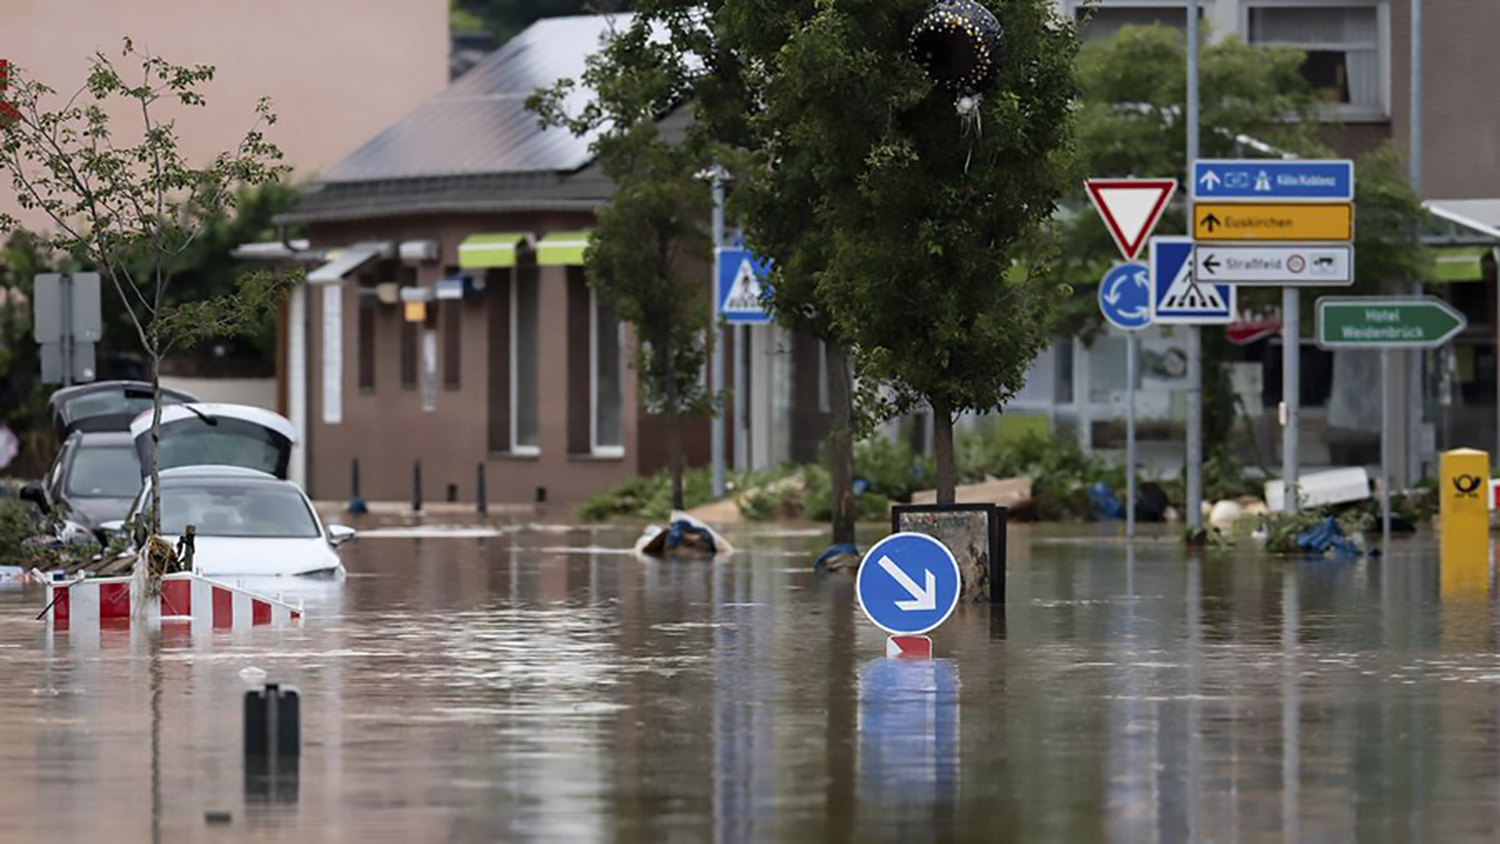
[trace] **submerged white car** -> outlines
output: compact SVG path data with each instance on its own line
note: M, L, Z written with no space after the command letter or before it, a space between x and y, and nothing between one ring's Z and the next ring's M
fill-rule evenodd
M345 571L335 548L353 538L355 530L342 525L323 525L303 490L297 484L256 469L222 465L191 465L161 471L161 525L163 537L175 544L187 525L195 526L194 569L207 577L342 576ZM130 509L131 518L150 507L149 480ZM107 526L119 531L120 522Z

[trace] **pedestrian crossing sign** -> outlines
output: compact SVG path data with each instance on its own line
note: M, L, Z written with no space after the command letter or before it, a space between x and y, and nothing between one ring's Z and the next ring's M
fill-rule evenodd
M756 257L747 249L721 249L716 252L717 299L719 315L727 322L733 324L768 324L773 320L765 308L770 262Z
M1155 237L1150 240L1150 264L1152 287L1153 323L1158 324L1228 324L1234 321L1237 315L1235 286L1200 282L1194 276L1194 239L1187 237Z

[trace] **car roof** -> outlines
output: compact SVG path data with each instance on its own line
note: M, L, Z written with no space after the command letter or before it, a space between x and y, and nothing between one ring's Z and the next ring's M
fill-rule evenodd
M270 480L277 480L274 475L260 470L230 465L191 465L161 470L160 475L163 481L184 478L200 478Z
M132 446L134 442L133 438L128 430L111 430L107 431L75 431L71 437L80 440L80 445L99 446Z

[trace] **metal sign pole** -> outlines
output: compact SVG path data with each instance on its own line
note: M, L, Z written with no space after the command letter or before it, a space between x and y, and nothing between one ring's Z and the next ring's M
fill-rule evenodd
M1300 428L1299 417L1300 382L1300 296L1297 287L1284 287L1282 292L1283 346L1283 405L1285 415L1283 433L1283 511L1293 513L1300 511L1300 496L1298 492L1298 452Z
M1137 487L1136 471L1137 463L1136 418L1136 387L1138 360L1138 339L1136 333L1127 334L1127 387L1126 391L1127 411L1127 456L1126 460L1127 486L1126 532L1128 538L1133 539L1136 534Z
M749 468L749 445L746 421L748 375L747 368L750 330L749 326L739 325L734 328L733 392L734 421L733 425L734 445L734 467L737 472L747 472Z
M1381 372L1381 462L1380 475L1382 530L1382 549L1389 545L1391 531L1390 506L1390 488L1391 408L1389 400L1391 368L1391 353L1389 348L1382 348L1380 352Z
M712 189L713 203L712 230L716 259L714 269L711 274L710 317L710 337L712 344L710 371L710 392L716 402L721 394L724 380L722 331L719 326L717 283L717 250L724 246L724 204L725 196L722 170L715 165L712 172ZM712 491L714 498L722 498L726 492L725 471L725 425L724 414L721 409L712 417L711 428Z
M1187 525L1191 531L1202 527L1201 503L1202 499L1202 358L1201 329L1194 324L1187 327L1186 466L1186 486L1187 500L1185 504ZM1192 171L1199 154L1199 0L1188 0L1187 9L1186 151L1188 192L1188 219L1190 231L1194 215L1194 203L1197 193Z
M62 386L65 388L74 385L74 372L73 355L74 347L73 324L73 286L71 274L61 273L60 280L61 329L60 347L62 362Z

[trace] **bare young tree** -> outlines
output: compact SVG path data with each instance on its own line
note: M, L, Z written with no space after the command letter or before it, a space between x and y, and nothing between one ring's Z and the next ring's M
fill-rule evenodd
M44 246L92 266L108 280L137 335L149 363L154 396L148 470L151 479L150 532L160 534L159 447L161 415L160 374L162 359L174 349L208 337L231 335L251 329L296 279L285 273L262 272L243 275L232 293L191 303L175 301L170 285L188 248L208 225L233 211L240 189L280 180L289 172L280 150L263 133L276 119L266 98L258 101L252 124L238 145L199 167L188 161L180 148L175 112L205 106L202 87L214 78L213 66L180 66L136 48L128 37L118 58L96 52L85 84L58 106L56 91L12 66L7 68L6 108L0 115L0 170L8 173L22 209L42 213L54 229L40 238ZM18 220L0 214L0 232L19 228ZM119 115L131 115L128 132L116 134L116 122L127 122Z

